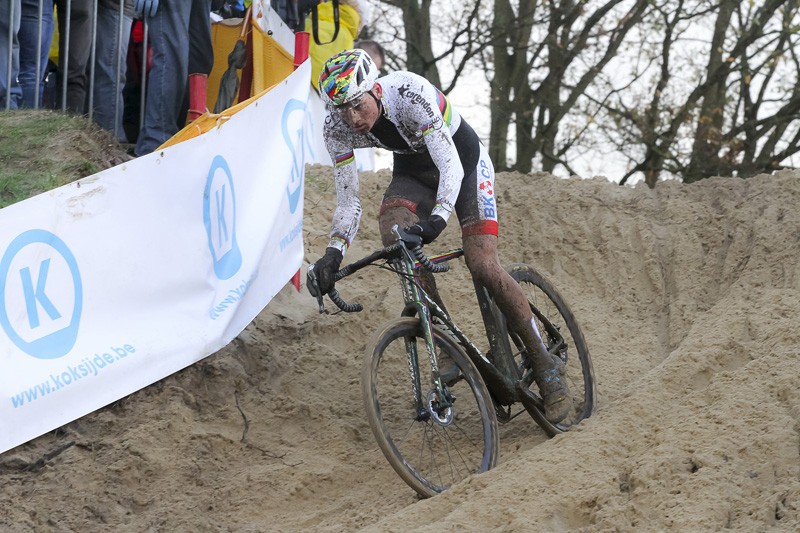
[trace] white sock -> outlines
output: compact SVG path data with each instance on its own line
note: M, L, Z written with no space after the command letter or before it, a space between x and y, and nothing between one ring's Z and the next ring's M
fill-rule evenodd
M544 353L547 353L547 349L543 341L539 331L534 316L531 320L531 325L534 333L539 341L541 347Z

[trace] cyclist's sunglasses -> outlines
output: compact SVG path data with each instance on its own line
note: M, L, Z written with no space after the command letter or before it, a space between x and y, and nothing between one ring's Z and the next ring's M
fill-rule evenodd
M335 111L342 116L348 115L353 110L356 114L364 110L362 106L366 100L364 100L366 93L365 93L350 101L342 105L334 106Z

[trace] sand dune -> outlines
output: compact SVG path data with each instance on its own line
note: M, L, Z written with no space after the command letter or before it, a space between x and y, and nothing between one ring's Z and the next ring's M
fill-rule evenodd
M363 414L359 380L365 342L378 324L398 314L399 286L389 273L370 269L340 285L342 294L367 308L361 315L321 314L309 294L286 288L230 346L196 365L52 433L0 455L0 529L11 531L424 531L698 531L702 530L793 531L800 529L800 252L800 172L748 179L711 178L692 185L661 183L656 189L619 187L602 180L560 180L548 175L501 173L497 179L503 262L528 261L547 274L573 307L591 350L598 387L597 413L574 431L549 439L525 416L502 427L500 466L423 502L396 475L378 450ZM306 258L313 261L324 252L334 200L329 168L308 167L305 202ZM380 247L375 214L389 175L384 171L365 174L360 188L365 211L359 235L345 262ZM459 302L459 318L469 331L480 333L462 263L439 280L445 300ZM459 243L456 227L449 227L438 244L443 248Z

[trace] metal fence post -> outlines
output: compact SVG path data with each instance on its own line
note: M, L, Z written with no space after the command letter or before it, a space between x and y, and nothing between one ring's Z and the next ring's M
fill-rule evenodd
M13 24L15 12L15 1L10 2L9 22L8 37L7 35L8 44L7 71L5 75L7 82L5 98L5 111L10 109L12 77L13 42Z

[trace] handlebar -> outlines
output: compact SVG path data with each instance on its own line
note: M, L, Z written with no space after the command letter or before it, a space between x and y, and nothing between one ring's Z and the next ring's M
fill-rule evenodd
M443 262L439 263L432 262L424 253L422 249L422 240L420 236L408 233L396 225L391 229L397 238L396 242L340 269L335 275L335 281L338 281L381 259L386 259L406 257L410 261L414 261L425 269L435 273L441 273L449 270L449 265ZM307 278L307 286L309 291L318 301L320 313L325 313L323 295L319 289L317 277L313 264L308 267ZM345 312L359 312L363 310L363 305L356 303L348 303L343 299L335 288L328 293L329 297L339 309Z

